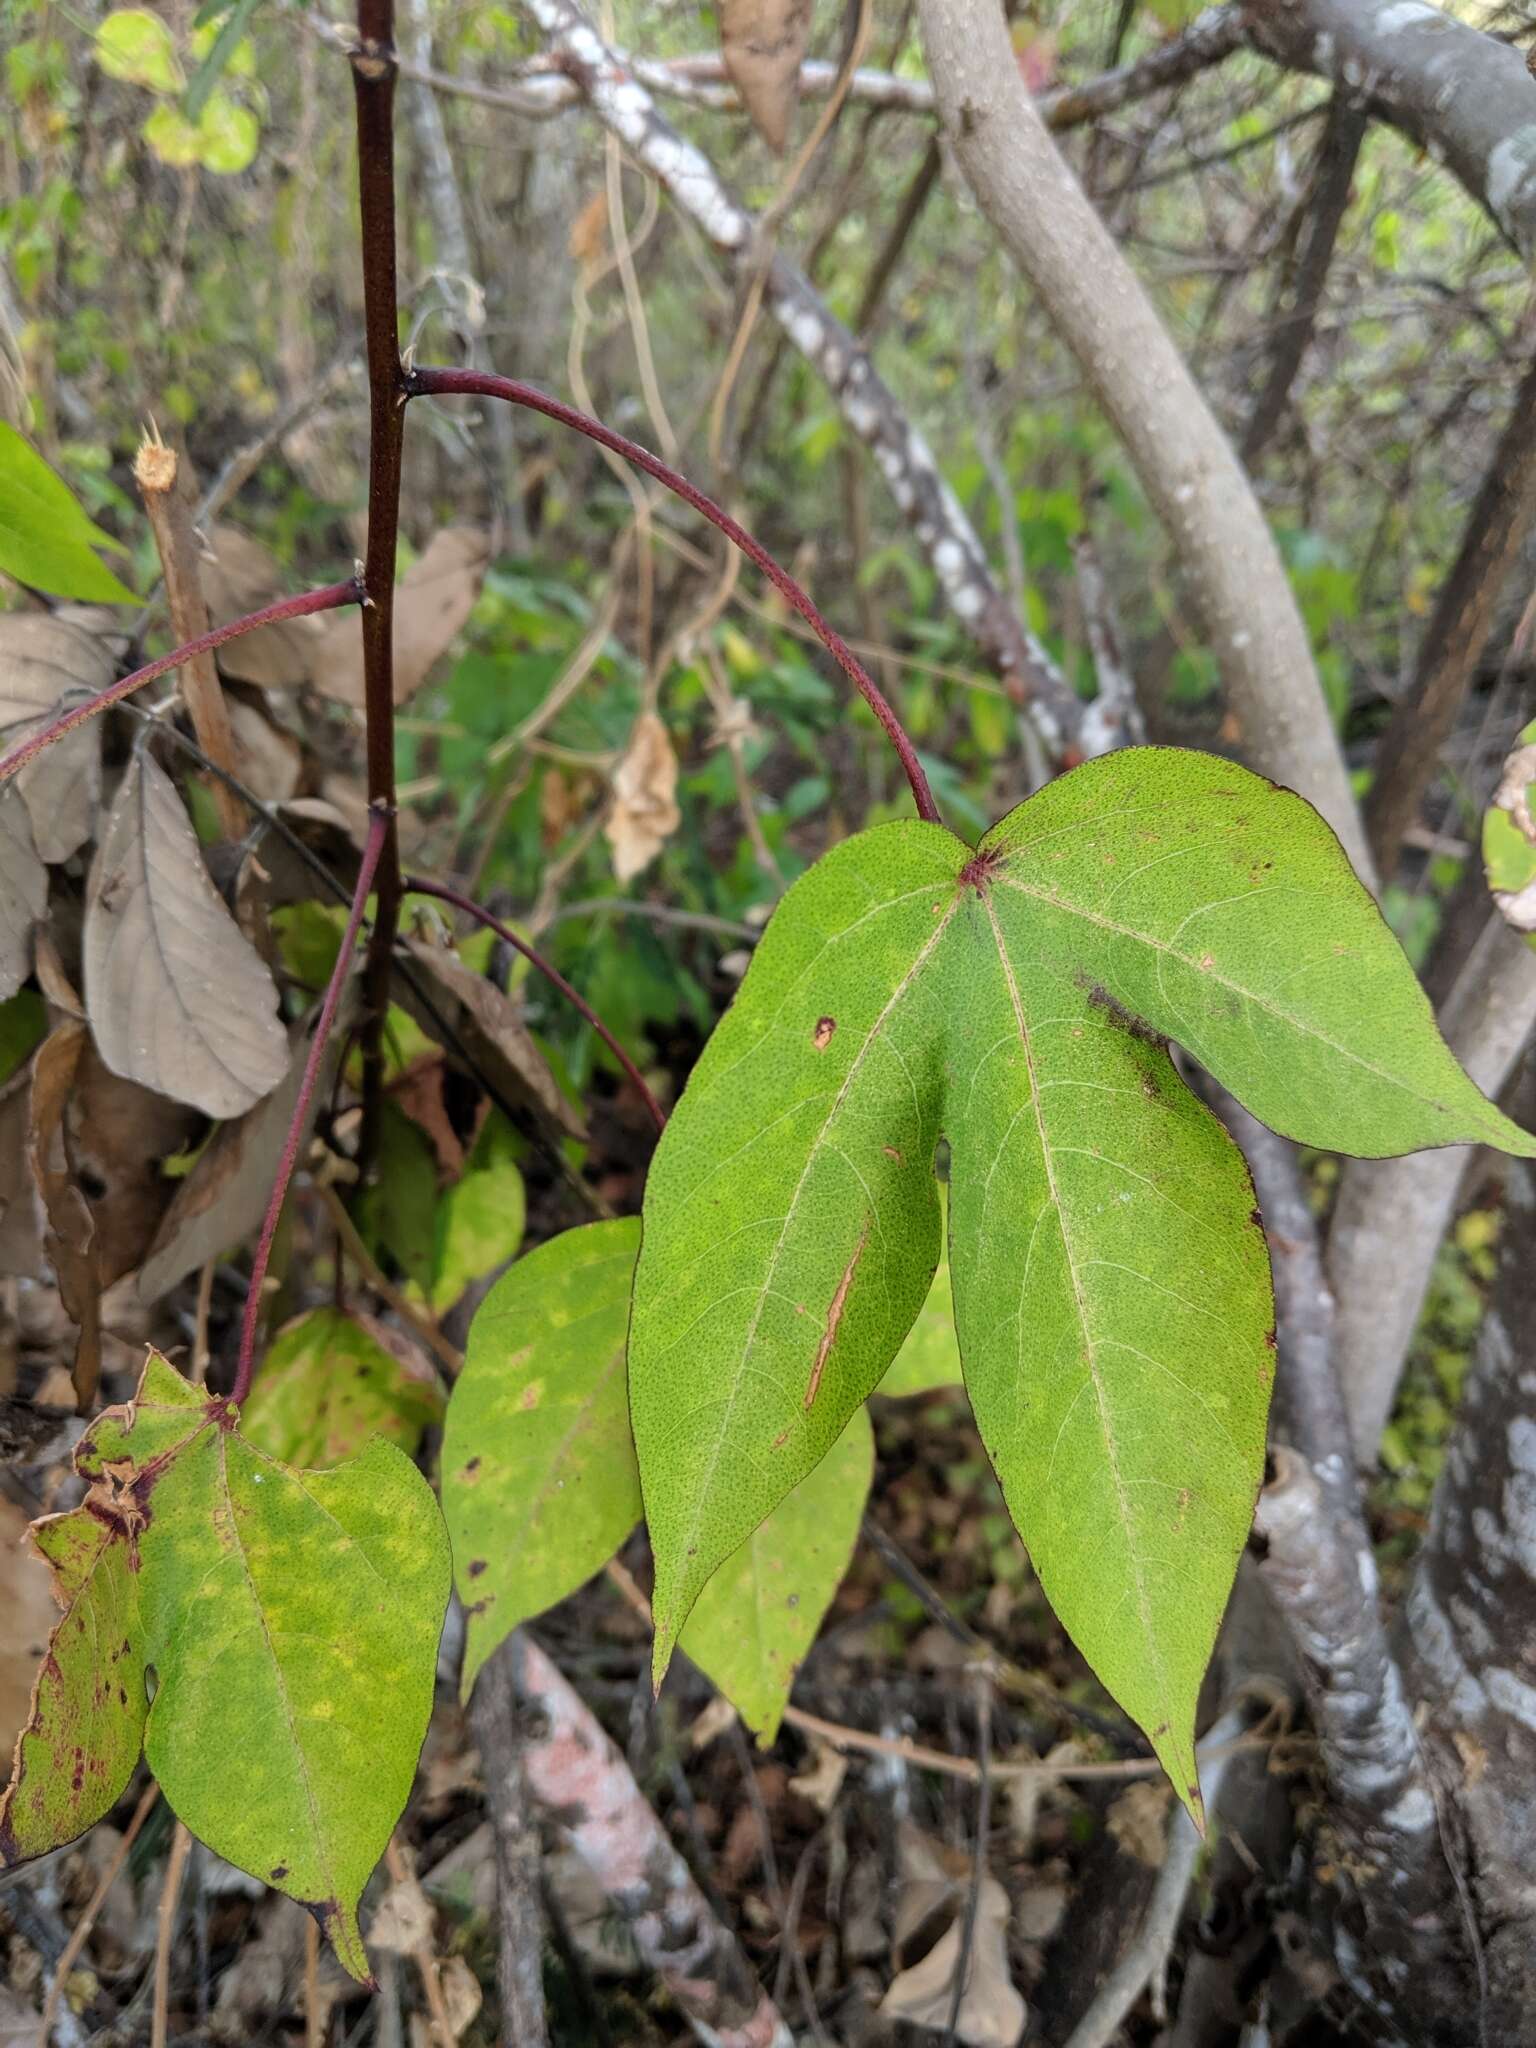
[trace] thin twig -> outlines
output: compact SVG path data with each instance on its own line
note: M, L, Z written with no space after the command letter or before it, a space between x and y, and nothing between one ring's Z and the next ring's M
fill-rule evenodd
M323 1061L326 1046L352 962L352 954L391 822L390 814L375 806L370 812L368 834L348 920L314 1032L269 1203L253 1259L243 1322L236 1378L229 1400L236 1406L245 1399L251 1383L264 1284L272 1248Z
M11 777L46 748L150 682L230 640L265 626L362 602L363 589L355 577L296 597L282 600L239 619L220 626L125 676L37 730L0 759L0 784Z
M174 1827L158 1911L151 2032L151 2048L165 2048L168 2036L171 1950L181 1889L192 1838L186 1826L178 1820Z
M152 1781L145 1789L91 1897L72 1931L55 1967L43 2006L40 2033L41 2048L46 2048L51 2036L57 2007L76 1959L84 1948L109 1893L121 1873L133 1845L160 1795L158 1785Z
M406 379L407 395L469 395L496 398L537 411L625 457L687 502L746 554L800 616L804 618L865 699L901 759L920 817L932 823L941 821L925 772L908 735L883 692L798 583L763 546L710 497L646 449L585 414L516 379L441 368L412 368Z
M992 1694L989 1679L984 1669L976 1674L978 1733L978 1805L971 1877L966 1901L945 2038L946 2048L955 2048L962 2007L970 1975L982 1884L986 1874L987 1841L990 1819L991 1781L990 1767Z
M423 894L442 900L478 921L529 962L581 1015L617 1060L632 1086L637 1090L659 1133L665 1127L666 1115L631 1057L589 1004L559 971L507 924L457 890L412 874L405 879L406 893Z

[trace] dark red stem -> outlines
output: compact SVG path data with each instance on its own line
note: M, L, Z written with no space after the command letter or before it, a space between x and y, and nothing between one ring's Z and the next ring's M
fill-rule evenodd
M643 1101L659 1133L665 1128L666 1115L637 1067L618 1040L571 983L527 941L496 916L451 887L409 874L405 879L405 892L426 895L444 901L482 924L527 960L576 1010L604 1042Z
M914 747L887 698L838 633L828 623L803 589L760 543L710 497L645 448L582 412L523 382L488 373L442 368L412 368L405 374L406 395L475 395L499 399L539 412L614 451L667 487L705 517L754 563L814 631L867 702L900 757L920 816L930 822L940 822L938 809Z
M365 334L370 416L368 527L364 573L367 603L362 619L367 789L370 802L385 809L390 822L380 867L377 914L369 942L365 988L363 1124L358 1157L365 1173L373 1152L382 1097L384 1025L400 896L400 873L395 828L394 708L392 623L401 484L405 391L399 350L393 123L396 65L393 0L357 0L358 42L351 55L356 116Z
M391 814L376 805L370 811L368 832L348 921L316 1025L276 1177L255 1252L245 1308L236 1376L229 1401L237 1405L245 1399L251 1385L263 1290L273 1244L309 1114L328 1041L351 964L364 910L392 823Z
M364 592L355 578L295 597L282 600L200 636L126 676L31 735L0 760L0 782L10 777L47 747L147 683L241 635L266 626L360 602Z

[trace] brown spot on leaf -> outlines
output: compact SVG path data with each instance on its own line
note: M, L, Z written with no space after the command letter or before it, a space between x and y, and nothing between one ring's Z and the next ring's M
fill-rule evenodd
M824 1369L840 1325L855 1272L867 1244L872 1219L866 1215L863 1229L845 1268L829 1306L826 1324L818 1348L803 1403L806 1410L811 1408L818 1392Z
M816 1051L825 1051L830 1044L837 1027L836 1018L825 1015L818 1019L812 1035L812 1041Z
M898 1148L890 1145L882 1145L882 1151L885 1156L898 1165L904 1165L904 1157Z
M1215 968L1214 956L1208 952L1202 955L1198 963L1201 970L1208 972Z
M471 1578L475 1578L483 1574L487 1567L487 1559L475 1559L470 1561L467 1568L468 1574Z
M270 1874L270 1881L279 1882L288 1875L289 1866L282 1864L272 1867Z

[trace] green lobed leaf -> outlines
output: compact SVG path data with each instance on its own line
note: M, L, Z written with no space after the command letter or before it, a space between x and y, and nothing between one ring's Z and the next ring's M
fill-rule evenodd
M525 1188L516 1157L516 1138L511 1124L494 1108L486 1119L467 1158L461 1178L442 1195L436 1208L434 1271L430 1299L434 1314L443 1315L476 1282L515 1256L523 1234L526 1211Z
M288 1464L319 1468L344 1461L376 1434L396 1444L408 1457L414 1454L425 1430L440 1418L445 1403L436 1381L415 1377L362 1320L330 1307L308 1312L290 1321L272 1341L242 1413L242 1434L255 1448Z
M1219 1123L1183 1088L1155 1032L1174 1031L1258 1114L1311 1142L1377 1153L1479 1138L1536 1149L1477 1093L1446 1051L1412 972L1326 827L1299 799L1224 761L1145 748L1087 764L1028 801L971 850L931 824L881 826L836 849L793 887L771 922L733 1006L707 1046L651 1166L630 1339L631 1414L656 1561L657 1674L708 1577L823 1457L897 1352L925 1299L939 1255L935 1145L950 1141L950 1262L964 1375L985 1444L1048 1596L1102 1680L1140 1724L1195 1812L1194 1704L1260 1482L1273 1341L1267 1257L1244 1165Z
M118 545L92 523L62 480L12 427L0 420L0 569L23 583L54 595L104 603L136 603L134 595L97 557L92 548Z
M570 1229L528 1254L498 1280L472 1321L464 1367L449 1399L441 1458L443 1511L452 1543L456 1583L468 1617L462 1684L466 1698L484 1661L518 1624L564 1598L607 1562L640 1519L640 1500L629 1423L624 1359L631 1284L640 1231L637 1219L618 1219Z
M773 1741L801 1663L810 1649L855 1548L873 1474L874 1442L866 1408L857 1409L833 1449L707 1581L681 1633L680 1648L731 1702L761 1742Z
M39 1546L54 1564L65 1612L44 1663L11 1783L0 1801L0 1860L10 1864L63 1845L111 1809L143 1751L173 1810L216 1853L303 1903L320 1919L349 1973L368 1980L356 1905L404 1805L431 1712L437 1645L450 1582L446 1536L429 1488L405 1455L378 1437L336 1470L299 1473L259 1451L239 1433L235 1409L206 1397L152 1352L134 1402L101 1414L77 1446L76 1468L91 1488L80 1508L37 1525Z

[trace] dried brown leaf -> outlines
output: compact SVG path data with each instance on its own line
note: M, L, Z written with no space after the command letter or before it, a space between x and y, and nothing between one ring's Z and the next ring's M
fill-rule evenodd
M562 1093L512 1000L492 982L468 967L446 948L415 938L404 941L407 956L430 978L429 994L463 1043L470 1060L510 1102L526 1104L562 1131L578 1137L585 1135L580 1115ZM438 1023L407 987L400 987L399 998L429 1034L438 1035ZM455 1049L444 1048L451 1058Z
M6 751L46 723L67 692L94 693L110 684L114 672L112 658L98 639L65 619L40 613L12 613L0 617L0 751ZM65 860L83 844L93 830L100 791L100 743L97 725L90 721L34 758L14 779L30 819L37 854L46 864Z
M187 1106L110 1072L91 1043L86 1043L75 1075L65 1115L66 1152L73 1179L88 1193L95 1231L94 1246L98 1283L104 1289L142 1263L177 1185L161 1172L161 1162L185 1146L199 1127L198 1115Z
M100 1371L101 1339L100 1292L94 1246L94 1223L88 1203L71 1180L65 1156L63 1120L88 1035L83 1025L70 1019L56 1028L38 1050L33 1061L28 1152L31 1169L47 1218L43 1247L55 1273L63 1306L79 1332L72 1375L79 1407L83 1411L95 1393Z
M1167 1818L1171 1789L1166 1782L1135 1782L1114 1800L1108 1812L1107 1825L1110 1834L1124 1852L1153 1870L1161 1867L1167 1849Z
M232 695L228 700L228 710L235 741L237 775L256 796L269 803L283 803L295 795L303 775L303 755L298 741L272 724L255 706Z
M621 883L630 881L654 859L681 822L675 795L679 766L664 724L654 712L645 712L637 719L627 752L614 775L614 802L603 830L613 848L615 876Z
M176 1191L163 1217L137 1280L139 1297L147 1303L159 1299L187 1275L246 1240L260 1225L297 1098L310 1042L307 1031L295 1032L286 1080L247 1116L221 1125ZM329 1099L336 1070L355 1012L355 983L345 992L313 1099L316 1105Z
M755 128L776 154L783 153L798 100L800 70L808 46L812 16L812 0L722 0L720 13L723 66L739 94Z
M420 687L433 665L446 652L468 618L479 595L489 557L489 538L479 527L457 526L440 530L400 582L394 598L394 701L401 705ZM324 658L315 666L314 681L323 694L360 708L364 700L362 645L356 618L337 614L325 622Z
M30 1127L30 1067L14 1075L0 1091L0 1276L35 1277L42 1258L42 1222L36 1187L29 1170L27 1144Z
M902 1879L896 1905L895 1930L898 1953L919 1934L925 1939L940 1915L949 1912L950 1924L912 1966L901 1968L878 2008L883 2016L935 2029L948 2028L963 1940L970 1876L969 1861L910 1825L902 1829L900 1848ZM973 1940L954 2038L972 2048L1015 2048L1028 2011L1009 1974L1007 1946L1009 1900L1001 1883L985 1872L978 1885Z
M233 526L215 525L209 534L210 550L200 563L201 581L211 620L218 626L266 606L285 594L285 579L279 564L265 547ZM231 678L270 688L296 688L309 683L325 636L320 617L303 617L264 627L226 643L218 652L219 667Z
M19 794L9 786L0 790L0 1002L12 996L32 972L32 931L46 911L48 894L47 871L37 852L30 821Z
M87 891L83 948L85 1005L102 1058L112 1071L221 1119L241 1114L277 1086L287 1071L287 1045L272 977L215 892L175 785L145 749L129 763L102 836Z

